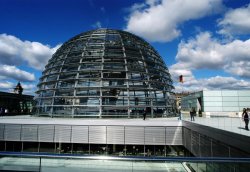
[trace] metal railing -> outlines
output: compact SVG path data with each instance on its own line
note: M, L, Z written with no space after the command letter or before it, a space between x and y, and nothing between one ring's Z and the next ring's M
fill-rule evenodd
M45 154L23 153L16 153L0 152L0 170L11 171L70 171L80 171L78 170L87 171L122 171L128 172L145 171L143 172L156 171L158 172L163 171L177 171L184 172L197 171L195 172L204 171L211 171L215 172L224 171L244 172L249 170L250 166L250 158L208 158L186 157L173 157L169 158L157 157L125 157L103 156L81 156L77 155L57 154Z

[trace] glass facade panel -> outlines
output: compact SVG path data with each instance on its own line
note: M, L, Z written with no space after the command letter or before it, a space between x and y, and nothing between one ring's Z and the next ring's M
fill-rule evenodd
M248 102L250 102L250 95L249 97L250 94L248 96L248 97L238 97L239 101Z
M71 98L67 98L64 97L60 98L54 98L54 105L72 105L73 103L73 99Z
M236 107L222 107L222 110L226 112L238 112L242 110L242 108L241 110L238 106Z
M203 97L204 102L208 101L215 102L222 102L222 97Z
M223 91L225 90L221 91L223 97L224 96L238 96L238 91Z
M238 102L239 101L235 102L223 102L222 105L225 106L229 107L232 106L238 106L239 105Z
M241 90L243 91L238 91L238 95L239 97L242 96L242 97L249 96L250 95L250 91L246 90Z
M222 112L222 106L216 107L209 106L208 108L208 106L204 106L204 111L207 112Z
M203 94L203 96L206 97L212 96L213 97L218 96L216 97L221 97L222 95L221 91L205 91L204 89Z
M242 107L250 107L250 101L248 102L239 102L239 106Z
M234 97L230 96L224 97L223 95L222 100L224 102L229 102L227 101L232 102L236 102L237 101L238 103L238 97Z

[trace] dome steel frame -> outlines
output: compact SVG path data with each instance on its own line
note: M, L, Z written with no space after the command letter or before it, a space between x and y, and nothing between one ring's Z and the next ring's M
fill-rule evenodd
M109 117L116 118L120 117L129 118L140 117L145 111L151 117L160 117L174 114L175 110L175 105L172 93L173 88L171 76L163 60L154 48L144 40L130 33L124 31L109 29L98 29L79 34L63 44L56 52L49 61L45 68L39 81L35 109L35 115L41 116L42 115L68 117L97 117L102 118Z

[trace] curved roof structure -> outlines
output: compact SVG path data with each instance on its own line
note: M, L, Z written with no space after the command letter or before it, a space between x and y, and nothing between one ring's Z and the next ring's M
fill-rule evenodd
M123 117L127 118L134 117L138 117L145 112L152 117L162 116L162 114L172 114L174 103L171 94L173 88L170 74L163 60L153 47L148 43L142 39L130 33L118 30L108 29L98 29L79 34L63 44L57 51L49 61L43 72L38 85L37 98L37 103L35 111L35 115L42 115L72 117Z

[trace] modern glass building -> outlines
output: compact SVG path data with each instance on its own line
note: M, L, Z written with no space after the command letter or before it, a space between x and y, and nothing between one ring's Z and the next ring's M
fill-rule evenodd
M182 98L182 110L186 111L190 111L191 107L195 107L197 111L201 110L202 114L208 116L214 116L212 115L221 116L232 116L241 115L243 108L250 108L250 91L248 90L213 90L215 91L203 90L205 91L196 92Z
M122 117L128 118L138 117L145 112L151 117L158 117L163 115L170 115L174 114L175 105L172 93L173 86L170 74L163 60L154 48L142 39L130 33L122 31L109 29L99 29L82 33L74 37L62 45L48 62L38 84L36 114L39 115L72 117Z

